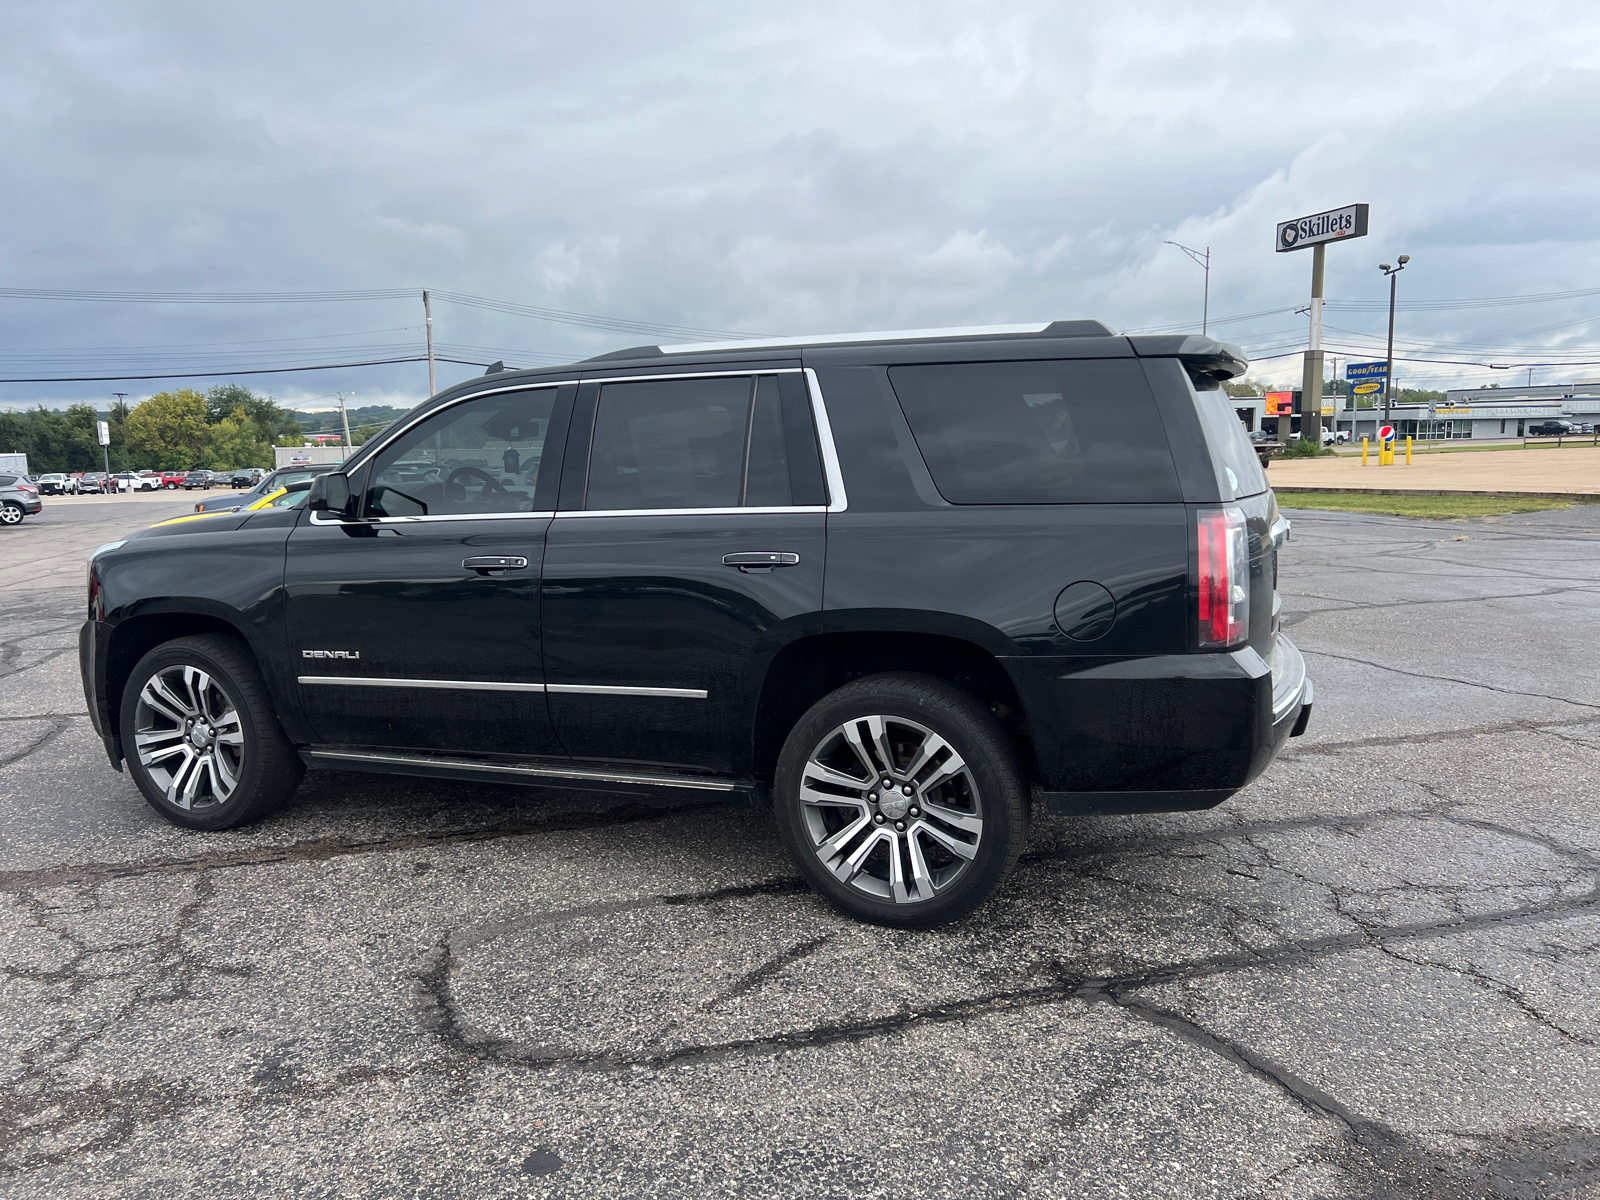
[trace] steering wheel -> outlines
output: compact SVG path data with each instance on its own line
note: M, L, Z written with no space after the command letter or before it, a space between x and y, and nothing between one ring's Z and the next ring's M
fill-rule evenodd
M500 482L488 473L478 468L469 466L457 468L450 473L444 484L446 496L453 500L464 500L466 496L465 486L459 482L459 477L470 476L480 480L484 486L483 496L495 496L506 497L510 495ZM453 493L452 488L459 489L459 494Z

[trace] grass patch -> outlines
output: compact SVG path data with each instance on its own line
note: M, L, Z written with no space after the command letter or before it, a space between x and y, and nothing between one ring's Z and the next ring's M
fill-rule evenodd
M1380 514L1433 519L1455 519L1565 509L1573 506L1576 501L1559 499L1478 496L1378 495L1329 491L1278 494L1278 503L1281 508L1313 509Z

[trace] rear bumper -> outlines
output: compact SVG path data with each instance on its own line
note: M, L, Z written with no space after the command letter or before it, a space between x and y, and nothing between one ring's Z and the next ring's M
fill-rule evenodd
M1023 704L1040 777L1039 794L1050 811L1075 813L1175 811L1211 808L1259 776L1290 737L1305 732L1314 693L1300 654L1289 639L1280 635L1270 664L1249 647L1232 653L1172 655L1110 661L1040 657L1004 659Z

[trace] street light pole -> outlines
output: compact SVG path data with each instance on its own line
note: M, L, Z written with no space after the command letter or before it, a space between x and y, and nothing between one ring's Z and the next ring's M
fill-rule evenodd
M1203 308L1202 335L1208 334L1209 287L1209 269L1211 253L1208 245L1202 252L1167 239L1163 244L1170 244L1184 252L1198 265L1202 266L1204 273Z
M1409 261L1409 255L1401 254L1397 260L1397 265L1380 264L1380 269L1389 279L1391 286L1390 290L1386 368L1384 395L1384 425L1391 425L1391 407L1393 400L1393 350L1397 276Z
M128 449L126 428L127 410L125 403L126 393L113 393L118 402L118 410L122 425L123 441L124 473L128 473L129 468L128 461ZM133 487L130 482L130 494Z

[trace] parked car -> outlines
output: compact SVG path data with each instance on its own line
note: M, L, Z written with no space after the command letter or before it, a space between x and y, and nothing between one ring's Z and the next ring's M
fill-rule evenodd
M1351 437L1350 430L1334 430L1324 427L1321 431L1321 445L1326 446L1344 444L1350 441Z
M77 490L77 481L64 473L47 473L38 477L37 484L41 495L61 495L74 494Z
M209 490L213 483L213 473L208 470L194 470L187 473L184 477L182 487L186 490L204 489Z
M171 490L182 487L188 472L163 470L160 474L161 485L164 489Z
M109 492L112 488L109 475L104 472L85 472L79 480L79 489L81 493L103 494Z
M1262 468L1267 469L1271 458L1282 455L1286 448L1285 444L1265 431L1258 430L1249 432L1248 439Z
M193 507L196 513L223 511L227 509L247 507L264 496L278 489L297 483L309 481L317 475L337 469L338 464L315 464L280 468L266 475L247 492L226 494L199 502Z
M115 473L112 477L118 490L127 492L160 490L159 477L138 473L125 472Z
M252 489L264 479L269 472L261 468L253 467L238 469L228 473L228 485L234 488Z
M1579 432L1574 423L1560 419L1553 419L1529 425L1526 430L1527 436L1566 436L1575 434Z
M26 515L36 515L43 509L39 488L24 476L11 473L0 473L0 526L11 526L19 524Z
M107 750L161 815L181 826L218 830L257 818L290 796L306 765L484 781L772 801L779 837L809 884L844 912L887 925L930 928L968 913L999 886L1024 846L1033 802L1059 814L1210 809L1250 782L1309 721L1313 694L1300 653L1278 627L1276 552L1287 527L1220 382L1246 371L1241 350L1195 335L1117 336L1096 321L1013 329L634 349L559 368L495 373L446 390L312 481L304 506L244 510L156 526L99 549L91 559L80 657L88 709Z

